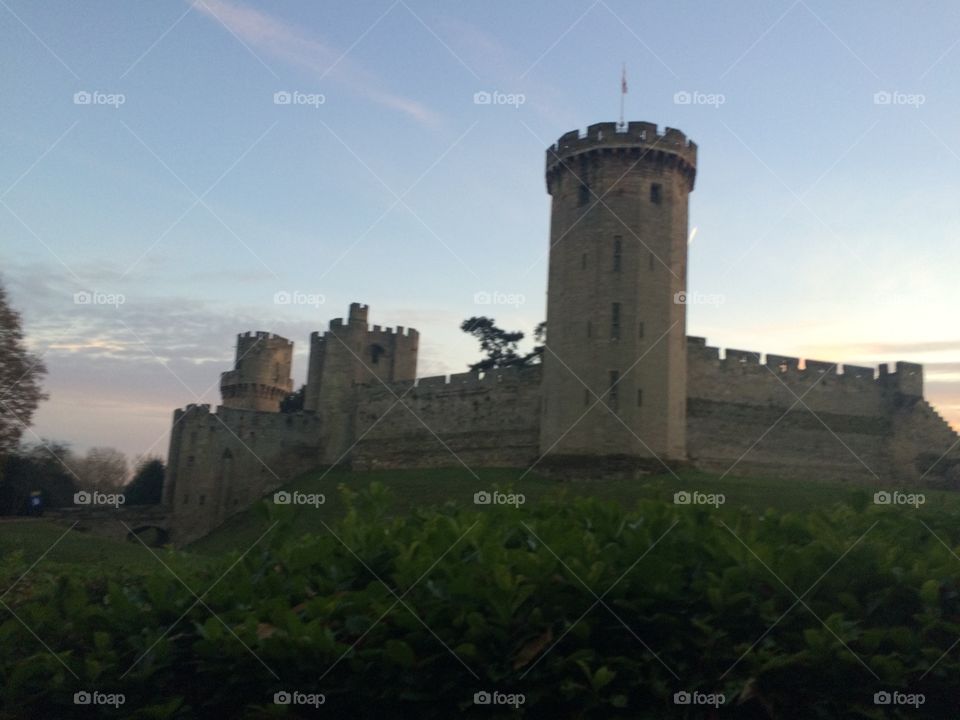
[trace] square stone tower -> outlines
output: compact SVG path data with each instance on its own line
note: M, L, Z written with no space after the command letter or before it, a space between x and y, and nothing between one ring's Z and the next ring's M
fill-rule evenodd
M347 319L339 318L331 320L328 331L312 333L304 409L318 414L322 425L323 461L330 464L341 462L355 440L354 425L356 410L355 386L359 384L377 385L415 378L419 338L418 330L398 326L396 330L375 325L371 329L368 324L368 305L351 302Z
M689 195L695 184L697 148L683 133L667 127L661 135L655 124L635 121L623 126L611 122L592 125L584 132L567 132L546 153L546 185L552 198L547 313L547 349L544 356L543 394L540 451L548 454L547 462L578 456L677 459L686 457L686 287Z

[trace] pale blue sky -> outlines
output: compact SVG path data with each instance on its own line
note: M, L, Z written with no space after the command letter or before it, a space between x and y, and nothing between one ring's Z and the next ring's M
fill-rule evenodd
M112 444L130 453L164 452L171 410L199 397L215 404L218 373L229 366L235 332L270 328L296 341L295 381L304 380L306 337L356 301L370 302L372 323L414 326L422 332L420 374L461 371L477 352L456 325L471 314L493 314L502 325L528 331L543 317L549 203L542 176L545 147L567 130L618 118L621 62L628 64L627 117L680 128L700 145L698 180L691 207L690 291L724 295L722 305L690 307L689 330L719 345L861 364L903 359L928 362L928 394L953 421L960 421L960 333L957 329L960 206L956 198L960 166L960 5L948 2L587 2L293 2L37 3L0 2L0 224L2 276L24 316L32 344L48 360L50 400L37 416L37 433L83 446ZM526 302L517 308L475 306L475 292L521 293ZM122 307L74 305L73 292L123 293ZM272 296L282 290L324 295L320 307L275 305ZM522 106L475 105L475 92L522 93ZM73 103L78 91L123 94L122 106ZM277 91L324 95L323 105L276 105ZM677 92L719 96L722 104L677 104ZM875 93L893 93L891 104L876 104Z

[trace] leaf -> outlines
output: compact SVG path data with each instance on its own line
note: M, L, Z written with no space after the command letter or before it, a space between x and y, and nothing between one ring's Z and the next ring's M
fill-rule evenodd
M390 639L385 643L384 655L393 662L402 667L408 668L414 666L415 660L413 651L408 644L402 641Z
M934 579L931 579L924 582L920 590L920 596L926 604L933 605L938 602L940 593L940 582Z
M607 666L602 666L595 671L592 680L592 684L595 690L600 690L611 682L616 676L616 672L611 670Z
M552 627L548 626L543 634L529 642L520 649L513 659L513 669L515 670L524 667L536 657L553 639Z
M276 633L277 629L274 625L262 622L258 623L256 632L258 639L266 639L272 636Z

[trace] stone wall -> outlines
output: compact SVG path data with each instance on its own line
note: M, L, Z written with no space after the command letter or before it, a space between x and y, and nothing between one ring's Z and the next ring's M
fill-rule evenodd
M898 362L896 371L801 360L795 358L708 347L702 338L688 338L687 455L696 466L711 472L786 478L848 480L882 487L907 484L960 487L960 438L923 397L922 367ZM563 454L539 445L544 405L541 366L432 377L412 381L353 383L342 396L343 426L339 429L348 445L340 461L356 470L439 467L531 467L545 449L563 463ZM181 545L199 538L295 476L328 464L330 438L320 412L276 413L193 405L175 412L163 502L169 513L172 541ZM580 421L593 423L593 415L610 412L599 405Z
M174 542L181 545L203 536L230 516L249 507L265 495L299 474L321 466L321 430L319 418L313 413L275 413L240 410L221 407L211 414L209 405L191 405L174 413L163 502L171 511L171 532Z
M922 479L921 454L942 456L958 437L922 398L922 367L907 363L897 363L897 372L890 373L885 366L876 369L794 358L729 349L722 359L720 349L707 346L703 338L688 338L688 456L699 467L715 472L745 475L758 473L803 479L827 478L884 484L899 482L917 483ZM936 473L950 469L947 461Z
M351 464L354 469L409 467L466 466L472 469L483 467L527 467L537 459L540 416L540 367L422 378L417 381L357 386L356 441L351 453Z

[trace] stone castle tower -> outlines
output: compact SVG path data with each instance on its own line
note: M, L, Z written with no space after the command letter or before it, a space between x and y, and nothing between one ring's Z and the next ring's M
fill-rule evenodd
M265 332L238 334L234 369L221 374L220 386L223 406L236 409L279 412L281 401L292 392L293 383L291 375L293 343L285 338Z
M368 305L351 303L346 324L342 319L332 320L328 331L311 333L311 338L307 385L304 400L304 410L317 413L324 431L324 461L330 463L342 462L342 455L349 449L354 433L355 399L353 385L358 384L376 384L415 379L419 336L416 330L399 326L395 329L374 325L372 331L368 325Z
M687 383L685 302L688 229L688 196L694 186L698 148L679 131L669 128L659 135L655 124L635 121L621 127L612 122L591 125L585 134L575 131L564 134L546 154L546 186L552 198L547 311L548 346L543 363L542 409L540 452L559 459L598 455L674 459L686 458L686 423Z

